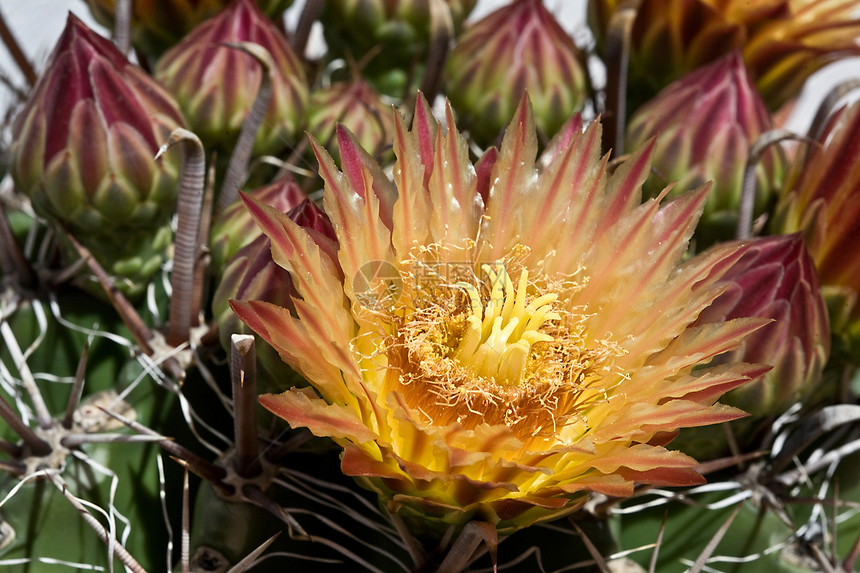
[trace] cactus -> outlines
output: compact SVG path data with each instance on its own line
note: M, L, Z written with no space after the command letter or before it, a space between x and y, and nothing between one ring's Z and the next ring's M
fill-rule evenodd
M116 24L115 39L132 38L140 67L74 16L44 68L33 70L11 33L0 34L26 78L0 124L0 473L0 569L23 573L64 568L142 571L400 571L412 573L508 570L773 571L854 570L858 555L860 434L857 253L858 104L834 104L850 83L824 101L807 134L776 130L769 110L792 98L813 68L856 50L857 22L845 0L741 2L697 0L590 1L592 34L607 64L607 82L595 81L582 44L548 1L520 0L464 23L475 1L302 2L292 30L269 18L291 2L243 0L145 3L90 0L90 7ZM324 28L325 51L303 49L315 20ZM666 44L659 30L682 30Z

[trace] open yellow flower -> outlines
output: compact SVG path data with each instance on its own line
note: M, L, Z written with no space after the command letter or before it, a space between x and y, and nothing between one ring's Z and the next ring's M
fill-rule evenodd
M600 150L600 124L571 120L539 159L531 106L523 100L499 150L491 149L474 167L448 108L445 132L420 99L411 132L397 115L393 182L343 128L338 135L344 171L337 170L327 152L314 144L325 186L324 206L340 241L336 258L316 244L313 236L275 210L248 199L248 206L271 241L274 259L291 273L295 287L294 312L262 301L233 302L233 309L313 385L259 398L263 405L295 426L306 426L317 436L329 436L343 447L342 470L386 498L393 511L453 524L479 518L505 532L573 511L594 491L616 496L631 495L635 483L685 486L702 482L692 458L662 446L680 428L733 420L743 413L715 402L721 394L760 375L766 368L745 364L693 369L735 346L764 321L755 318L689 326L721 291L707 285L744 252L741 244L680 262L706 199L701 190L661 206L659 197L640 204L641 184L648 174L652 143L635 154L609 177Z

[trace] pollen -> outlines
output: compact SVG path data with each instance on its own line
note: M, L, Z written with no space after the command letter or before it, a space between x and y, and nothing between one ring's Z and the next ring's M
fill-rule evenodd
M551 435L568 423L586 421L589 409L599 400L605 400L626 376L615 367L615 358L624 352L616 341L589 336L589 315L575 304L575 295L587 279L548 280L537 267L528 267L524 262L526 251L524 247L495 262L472 262L458 265L459 272L427 272L428 263L414 260L406 264L401 307L384 321L393 326L377 347L386 357L386 391L398 391L412 408L423 415L428 424L441 425L455 423L471 430L481 424L506 424L522 438Z

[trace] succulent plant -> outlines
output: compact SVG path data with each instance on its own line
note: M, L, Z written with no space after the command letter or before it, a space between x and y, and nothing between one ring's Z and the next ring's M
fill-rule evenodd
M840 108L832 115L816 141L794 166L787 179L771 225L771 231L781 233L803 232L818 273L830 312L831 325L835 334L856 360L860 360L860 257L857 250L857 239L860 234L860 178L854 166L854 156L860 144L860 103Z
M337 82L311 93L307 116L307 130L310 135L327 144L333 141L338 124L344 125L356 136L362 147L378 157L384 154L389 155L393 139L394 127L389 108L380 95L368 82L362 79L352 81ZM339 161L336 147L333 151L335 159Z
M626 149L637 149L653 137L657 138L653 167L654 173L646 184L646 190L654 197L670 182L676 182L671 194L679 195L711 181L712 185L697 232L698 247L734 237L743 187L744 171L753 145L758 138L773 127L771 118L749 76L739 52L734 52L687 75L670 85L635 112L628 123ZM770 148L758 161L754 208L754 216L760 216L774 196L782 181L785 159L778 148Z
M860 21L855 12L855 3L849 0L768 0L759 2L706 0L642 0L631 3L636 9L632 30L630 61L630 83L638 88L632 94L635 107L676 79L734 50L741 50L746 64L769 109L774 110L797 95L806 79L814 72L834 60L860 53L855 39L860 31ZM590 0L590 13L596 26L606 26L621 3L608 0ZM596 35L601 39L607 32L603 27Z
M177 157L155 162L154 154L172 130L185 122L173 99L142 70L125 59L110 42L94 32L73 15L69 15L64 32L52 53L44 71L12 129L11 172L18 189L29 197L37 213L67 228L109 272L117 275L128 292L138 292L162 263L170 243L169 221L175 208L179 167Z
M215 216L210 234L211 269L214 276L220 277L224 267L237 251L252 242L262 234L242 201L237 201ZM286 176L249 193L259 200L285 213L298 205L307 197L292 177Z
M744 255L728 268L718 270L724 291L700 316L697 323L715 322L742 317L761 317L775 320L744 340L738 349L715 358L714 363L730 364L738 362L769 364L773 368L759 379L729 392L723 400L757 417L780 415L796 402L804 402L818 389L823 369L829 357L830 345L828 313L820 290L815 266L807 251L802 235L797 234L763 237L743 244Z
M583 55L549 10L538 0L516 0L467 27L449 57L445 70L445 79L447 94L462 123L476 141L488 146L497 138L516 108L520 99L527 92L531 99L538 128L544 137L551 138L570 116L583 108L586 98L587 80Z
M288 272L274 261L270 240L257 229L256 238L238 250L229 260L213 296L212 311L217 324L222 347L229 351L233 334L247 334L249 330L230 309L230 299L262 300L281 305L295 313L291 297L297 294ZM286 213L287 217L311 236L313 240L332 255L336 247L334 231L324 213L311 200L305 199ZM257 344L256 355L267 378L260 384L261 388L282 389L286 383L298 383L302 380L283 362L273 348L263 341ZM249 194L245 196L258 201L265 201L257 194Z
M131 23L135 46L145 53L157 56L178 42L189 32L200 23L224 10L231 0L133 0L132 5ZM118 0L87 0L90 10L97 20L106 25L114 25ZM292 4L292 0L256 0L256 4L268 16L273 17L282 13Z
M434 22L445 22L458 29L477 3L477 0L326 0L321 16L326 41L332 54L342 57L349 57L357 61L369 59L365 64L364 73L373 79L383 92L399 95L408 87L409 70L419 64L423 64L429 50Z
M605 185L582 189L572 184L576 172L599 180L599 123L580 133L573 123L540 174L535 170L536 138L530 103L524 98L511 124L489 178L494 182L485 205L449 107L446 133L418 106L412 132L397 118L397 180L356 178L352 164L339 174L324 149L316 148L326 189L324 202L339 240L338 258L334 260L282 214L257 202L248 205L272 243L273 254L294 279L296 317L276 304L254 301L233 302L234 311L314 387L261 396L261 404L291 424L334 439L344 450L341 467L406 519L448 527L478 521L503 533L576 511L593 491L615 496L632 495L634 482L685 486L701 482L692 459L649 442L662 432L732 420L740 411L714 403L723 392L757 377L763 369L747 365L720 371L720 384L692 374L693 368L736 345L764 322L753 317L705 324L706 336L683 334L714 296L707 277L710 269L737 258L737 247L697 258L675 272L706 195L692 193L663 208L654 200L641 209L633 208L651 151L648 147ZM631 198L612 198L630 206L613 213L607 188L622 187ZM357 156L356 141L347 135L340 138L341 156ZM584 218L592 231L575 235L562 229ZM562 253L551 248L559 232L572 238ZM590 144L590 151L569 162L562 159ZM438 134L433 146L421 139L433 130ZM660 264L642 264L645 251ZM575 190L559 197L560 187ZM424 222L401 227L399 221Z
M244 120L248 116L267 71L252 56L237 49L234 45L245 42L257 44L267 51L271 59L272 96L254 143L254 155L278 154L295 141L307 103L308 90L303 67L282 32L262 13L253 0L234 0L227 9L198 26L159 60L154 76L176 97L188 119L190 127L208 147L229 151L235 143Z
M860 531L860 385L860 201L860 103L844 104L848 82L824 99L805 141L779 128L799 87L818 66L857 52L858 16L849 0L590 0L590 27L607 68L603 82L584 29L569 29L565 3L515 0L464 25L475 0L307 0L282 19L270 20L289 0L88 0L100 17L122 7L113 33L118 49L73 17L41 74L16 43L16 20L0 16L0 38L22 74L3 73L12 101L1 98L0 150L9 149L9 173L0 188L0 569L25 573L60 568L143 571L370 571L374 572L565 571L592 564L601 571L850 571L856 569ZM307 41L321 24L327 44L315 51ZM127 8L138 67L128 62ZM745 162L743 198L738 206L739 178Z

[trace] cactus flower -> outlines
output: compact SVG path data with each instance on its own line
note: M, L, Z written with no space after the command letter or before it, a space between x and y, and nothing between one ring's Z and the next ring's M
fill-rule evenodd
M257 95L263 76L261 64L248 54L223 45L227 43L252 42L259 45L269 52L273 61L273 94L255 141L254 155L276 154L286 149L300 128L307 101L307 84L301 63L290 47L282 32L263 14L252 0L235 0L227 9L199 26L161 58L154 75L178 100L192 129L206 145L231 150Z
M857 247L860 234L860 177L856 159L860 150L860 102L842 108L832 115L816 143L810 146L805 158L797 162L788 176L771 225L771 231L779 233L803 232L810 252L816 266L830 313L831 328L834 334L847 345L855 360L860 360L860 252Z
M437 0L326 0L321 19L330 55L361 60L370 57L363 70L363 75L376 79L378 87L387 93L401 95L410 69L416 64L423 64L430 41L432 16L431 5ZM449 11L452 23L456 31L475 6L478 0L441 0Z
M472 520L491 522L503 533L576 510L592 492L627 497L636 483L678 485L702 483L692 458L664 447L666 435L680 428L733 420L743 413L715 402L721 394L760 375L766 368L746 364L696 368L716 356L732 349L765 321L749 317L689 327L720 292L709 272L743 254L735 245L681 262L706 197L700 190L664 205L656 198L640 204L641 184L648 174L651 145L636 153L610 177L600 156L600 124L593 123L585 130L575 117L537 160L536 126L527 98L519 106L498 152L490 151L474 166L448 106L445 130L431 115L427 103L419 98L411 132L396 114L394 182L342 127L338 134L343 173L319 144L314 144L325 185L324 206L336 233L339 249L334 257L288 217L249 198L247 204L271 242L273 259L290 272L297 295L292 298L295 311L264 301L233 301L234 311L312 385L260 397L261 404L291 424L331 438L343 448L342 470L387 500L392 511L445 528Z
M628 125L626 149L637 149L652 137L658 137L653 164L654 172L645 188L654 196L669 182L678 180L672 192L679 195L712 179L713 183L697 233L698 246L734 236L745 168L751 144L761 135L772 128L771 117L751 81L739 52L734 52L676 81L635 112ZM772 147L761 158L757 171L758 180L754 211L757 216L762 213L781 183L785 161L778 148Z
M445 76L447 94L463 125L478 142L489 145L498 137L526 91L534 107L536 123L541 134L548 138L555 134L572 114L582 109L586 99L587 78L583 57L571 38L561 27L551 12L545 8L540 0L518 0L499 9L467 28L450 54L445 70Z
M132 28L134 45L145 53L153 55L158 55L178 42L190 31L200 23L222 11L229 4L229 0L133 0L132 5ZM90 9L96 19L107 26L113 26L116 6L116 0L87 0ZM266 15L273 17L283 12L292 4L292 0L256 0L257 4Z
M774 110L797 95L806 79L814 72L832 61L860 53L856 39L860 33L860 18L856 13L856 2L851 0L767 0L752 2L744 0L639 0L633 26L630 60L630 82L644 98L633 92L634 108L671 82L733 50L741 49L748 69L769 109ZM591 0L592 23L605 26L619 3L611 0ZM595 34L600 39L605 32L604 28Z
M745 362L771 364L774 368L756 381L731 391L723 400L756 416L774 416L782 413L795 402L804 400L817 389L830 349L830 332L826 305L820 291L817 272L800 233L753 239L748 243L743 256L730 267L719 271L725 291L699 316L698 323L713 322L741 317L754 317L770 318L775 320L748 337L739 348L716 358L715 363Z
M36 212L67 227L107 270L132 281L131 292L159 267L170 241L169 220L174 211L178 184L178 157L171 156L157 162L152 158L173 129L184 125L183 117L171 97L141 69L128 62L112 43L98 35L70 13L64 31L28 101L13 125L10 169L18 189L30 197Z
M242 201L237 201L215 216L210 233L211 271L218 277L228 260L241 248L255 240L262 233ZM300 204L307 197L293 178L288 176L277 180L250 193L257 199L283 212L287 212Z
M394 127L389 108L371 85L362 79L337 83L311 93L307 117L307 132L326 145L333 140L338 122L345 125L356 137L363 148L370 150L375 157L381 157L384 152L389 151L393 139ZM332 155L339 161L335 148Z

